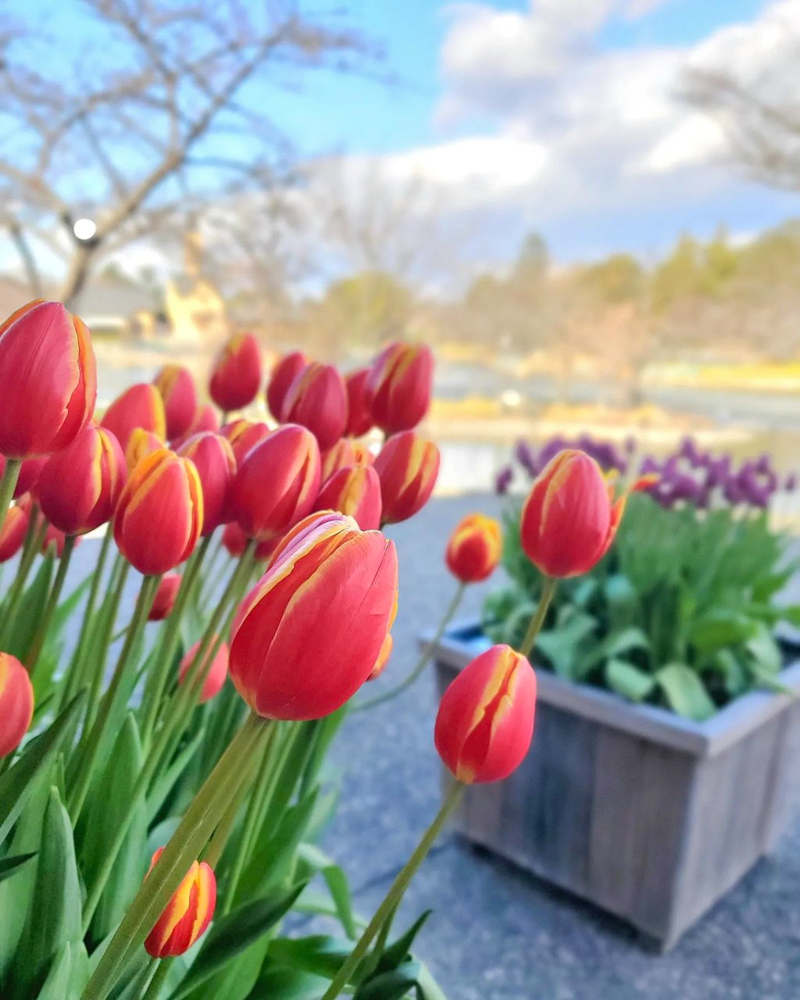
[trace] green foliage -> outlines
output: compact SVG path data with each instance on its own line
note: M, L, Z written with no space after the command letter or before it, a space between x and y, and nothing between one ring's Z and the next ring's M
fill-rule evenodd
M800 619L800 607L782 607L775 599L798 565L787 558L785 537L771 531L765 515L740 517L728 507L704 513L690 507L665 511L644 494L631 497L615 545L607 557L586 577L561 581L536 648L539 661L564 679L605 687L632 701L658 704L691 719L704 720L731 700L759 686L773 686L782 665L781 651L773 633L776 622ZM517 508L510 509L506 518L504 563L511 584L487 598L484 610L484 629L493 640L519 646L539 596L542 580L520 547Z

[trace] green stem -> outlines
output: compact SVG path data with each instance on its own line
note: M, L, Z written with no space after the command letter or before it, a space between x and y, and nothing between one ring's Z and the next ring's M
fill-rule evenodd
M140 732L143 746L149 745L161 705L162 698L172 670L174 657L180 638L180 627L182 616L192 594L204 558L211 540L211 536L206 536L190 558L185 570L172 612L168 618L155 669L151 671L143 694Z
M543 586L538 605L529 625L528 629L519 651L524 657L529 657L534 645L537 636L542 627L550 604L556 590L557 579L545 576Z
M169 957L159 961L154 974L140 1000L157 1000L163 985L169 973L172 961Z
M41 546L47 526L46 520L39 515L38 508L33 504L30 514L28 526L17 572L9 591L0 627L3 633L10 632L15 622L19 608L19 603L32 566Z
M414 875L427 855L452 812L459 802L464 789L462 784L454 782L439 812L425 833L406 864L396 877L382 902L356 944L350 955L344 963L321 1000L333 1000L338 997L358 968L370 945L394 910L398 907Z
M119 657L109 686L101 702L97 716L85 742L85 750L81 753L78 773L75 784L69 797L69 810L74 826L77 822L88 792L95 763L108 722L116 703L118 692L125 674L132 651L144 628L161 577L145 575L137 600L131 624Z
M71 666L63 688L59 705L59 710L65 706L78 689L83 685L85 677L84 662L84 652L91 626L100 586L110 548L110 543L113 536L109 525L107 526L94 571L85 609L78 641L71 662Z
M199 856L247 774L246 764L259 750L270 729L270 722L251 714L193 800L153 869L143 883L102 956L82 995L82 1000L106 1000L123 971L128 959L142 943L185 875L192 862Z
M0 485L0 529L4 523L7 511L11 503L18 479L21 465L21 459L15 459L7 458L4 473Z
M352 709L353 713L361 712L393 699L412 686L422 673L434 654L437 646L460 604L465 591L465 584L460 582L433 638L427 643L414 667L402 682L388 691L375 697L355 705Z
M35 677L36 668L46 637L49 628L58 605L76 540L75 535L67 535L59 562L58 571L38 626L34 640L26 658L26 667L31 677Z
M112 570L109 586L110 596L108 606L101 607L100 619L96 626L102 628L98 647L93 650L93 657L89 664L94 670L90 677L89 693L84 724L84 731L88 730L94 723L101 695L109 648L112 641L112 635L130 568L130 564L118 553L118 562ZM94 638L93 631L90 631L90 635Z
M271 737L265 742L263 755L260 761L260 769L251 793L237 852L233 867L227 880L227 885L221 912L221 916L231 911L242 872L252 850L258 824L262 816L262 810L272 774L269 764L277 733L277 727L272 727Z

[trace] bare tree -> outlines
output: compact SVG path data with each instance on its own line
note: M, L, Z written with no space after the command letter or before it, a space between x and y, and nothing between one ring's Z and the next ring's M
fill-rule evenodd
M727 67L695 67L688 69L681 83L680 94L689 103L717 119L728 134L733 158L752 178L771 186L795 191L800 190L800 75L798 59L800 40L787 37L784 41L791 58L782 58L783 48L778 52L770 67L756 74L747 75Z
M34 33L28 24L0 15L0 86L4 94L0 123L0 221L16 247L34 292L42 287L39 259L42 249L63 259L66 274L60 296L68 303L77 296L101 254L107 254L209 202L234 192L260 190L274 182L290 159L290 144L269 114L269 87L294 86L300 73L318 68L348 70L358 66L369 53L360 36L317 12L302 12L298 0L269 0L255 5L244 0L85 0L76 2L73 29L81 45ZM77 227L74 223L83 216L93 221L97 229Z

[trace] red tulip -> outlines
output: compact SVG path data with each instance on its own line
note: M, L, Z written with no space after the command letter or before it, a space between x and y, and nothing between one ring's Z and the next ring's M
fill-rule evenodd
M85 534L111 519L127 476L125 460L120 445L112 432L89 423L69 446L51 456L41 473L37 488L38 501L43 513L53 526L66 534L73 535Z
M467 784L492 782L504 779L518 767L528 751L533 734L537 687L535 674L526 658L506 645L496 645L478 656L464 668L446 690L439 706L434 735L437 750L444 763L457 780Z
M383 524L401 522L413 516L426 504L431 495L438 475L440 460L438 448L432 443L420 438L414 431L407 431L389 438L375 460L374 467L380 479L383 505Z
M192 462L165 448L147 456L133 471L121 494L114 518L114 535L118 548L133 566L145 575L160 575L180 564L191 554L201 533L203 522L203 497L199 477Z
M165 443L156 433L140 428L136 428L131 432L125 452L125 461L128 472L135 468L143 458L152 453L165 447Z
M96 398L96 365L89 332L83 321L69 313L61 303L35 300L13 313L0 329L0 452L8 458L21 459L52 453L71 443L93 414Z
M229 519L229 501L233 483L236 473L236 461L230 444L222 435L208 432L193 436L178 450L178 454L191 459L197 470L203 490L204 511L203 536L209 535L221 524Z
M296 526L280 543L265 574L240 607L231 633L230 672L235 686L252 710L264 717L293 720L319 719L339 709L369 677L392 625L397 605L397 562L394 544L377 531L361 532L352 520L340 514L314 514Z
M376 529L380 527L382 506L380 481L374 467L354 466L337 471L325 484L318 496L313 510L334 510L353 517L362 530Z
M145 949L151 957L162 959L181 955L188 951L205 932L213 916L216 904L216 879L213 871L207 863L195 861L167 904L162 914L145 941ZM151 861L150 873L163 852L163 847L155 852Z
M308 358L303 352L297 351L285 355L279 359L273 368L266 389L266 397L269 410L275 420L280 421L284 401L287 391L296 377L308 364Z
M597 462L583 451L566 448L553 458L535 481L523 508L520 526L520 536L523 549L533 564L545 575L556 578L570 577L586 573L606 554L613 540L624 510L626 496L614 502L612 492Z
M247 454L259 443L272 433L272 429L264 422L250 420L246 418L239 418L224 425L219 433L230 443L237 465L241 464Z
M196 386L191 372L185 367L174 364L168 364L163 366L155 378L153 383L161 395L165 407L166 435L169 439L178 438L187 432L194 421L198 406Z
M431 401L434 363L432 353L427 346L396 342L386 347L374 362L366 389L371 401L372 422L388 434L414 429L426 415Z
M393 636L389 632L385 640L378 658L367 680L370 681L377 679L384 671L390 659L393 649Z
M28 730L32 719L34 704L34 692L27 670L17 658L8 653L1 652L0 657L0 758L8 756L17 749Z
M135 429L140 428L153 433L163 442L166 436L166 421L163 401L158 389L151 384L141 383L132 386L123 392L109 407L102 418L101 426L113 432L125 453L131 436Z
M242 555L247 547L249 539L237 521L232 521L225 525L222 535L222 544L231 557L236 558Z
M165 619L171 614L175 604L178 592L182 582L182 576L177 573L166 573L160 580L153 603L148 614L148 621L159 621Z
M290 423L277 429L248 453L237 473L232 492L232 511L248 537L264 540L281 534L310 512L319 491L320 479L320 457L316 440L307 429Z
M332 446L343 435L347 421L347 394L343 379L334 366L311 361L296 377L287 391L280 416L284 423L291 422L307 427L317 439L319 447L323 451Z
M21 549L27 532L29 517L28 511L24 506L14 505L9 508L4 521L0 528L0 563L8 561Z
M322 478L323 485L336 472L341 469L357 465L368 466L374 464L374 457L367 447L362 443L346 438L342 438L322 454Z
M261 349L252 333L235 335L231 337L214 363L209 386L210 397L224 413L240 409L250 404L256 397L261 383L262 369Z
M219 432L220 428L220 423L215 409L212 405L207 403L197 408L191 424L187 431L173 440L170 445L175 449L185 442L188 438L205 431Z
M479 514L466 516L456 527L449 540L446 552L446 560L449 571L464 584L474 583L486 579L493 573L501 558L503 546L502 530L498 520Z
M373 426L372 407L372 400L368 385L371 374L371 368L363 368L349 373L345 378L348 400L348 419L345 431L346 435L352 437L360 437L367 433Z
M228 671L229 650L226 643L221 643L209 666L210 653L217 638L215 636L208 648L202 666L194 666L194 662L203 640L199 640L191 646L181 661L179 672L179 683L184 683L188 672L192 669L192 675L196 675L198 669L204 677L199 699L199 703L206 703L218 694L224 685Z

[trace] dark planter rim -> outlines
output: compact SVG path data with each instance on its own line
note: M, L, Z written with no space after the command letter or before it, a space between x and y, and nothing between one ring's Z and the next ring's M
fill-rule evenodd
M699 757L714 756L740 740L784 709L792 699L791 695L778 692L754 690L733 701L703 723L688 720L657 706L633 704L612 692L584 684L567 681L545 670L537 670L538 698L543 702L642 738ZM435 660L457 671L463 668L476 654L471 641L482 634L480 619L470 619L453 623L435 647ZM796 697L800 692L800 661L793 661L776 676L776 680ZM427 630L419 637L422 645L434 639L435 630Z

